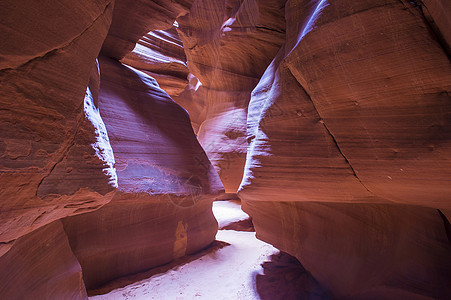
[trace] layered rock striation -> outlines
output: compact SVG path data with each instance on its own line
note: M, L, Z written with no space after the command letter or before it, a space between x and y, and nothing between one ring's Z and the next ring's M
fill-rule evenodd
M134 49L136 43L147 33L154 30L163 30L171 28L174 21L177 17L186 14L189 10L193 1L191 0L180 0L168 2L164 0L156 0L152 1L140 0L136 1L124 0L115 0L113 18L108 34L102 46L102 55L118 60L123 58Z
M2 85L0 97L1 112L0 121L0 196L2 200L0 206L0 249L1 255L11 246L14 240L36 229L62 217L96 209L109 201L115 189L114 172L110 172L113 163L106 157L98 154L104 150L94 145L101 137L96 124L85 109L84 96L95 61L111 21L112 7L110 1L83 1L79 2L61 1L56 4L31 5L26 1L4 1L1 5L1 19L4 41L0 47L2 59L0 63L0 74Z
M108 58L102 58L100 62L101 80L99 95L99 104L102 118L105 123L114 155L118 181L118 191L109 203L97 211L65 219L63 223L72 248L82 267L85 283L88 289L96 288L110 280L126 275L137 273L168 262L176 258L199 251L209 245L214 239L217 229L217 224L211 212L212 201L223 189L219 178L195 137L186 111L173 101L156 83L154 79L141 72Z
M86 288L93 289L113 279L152 268L206 247L213 241L218 226L211 212L211 202L224 191L234 193L238 190L245 209L252 217L258 237L295 256L334 297L358 299L450 299L451 264L450 259L451 179L451 83L449 5L445 0L403 1L286 0L196 1L89 1L44 3L5 0L0 5L3 42L0 46L0 199L0 298L87 298Z
M187 113L164 92L153 79L110 58L102 58L100 69L96 60L103 43L103 53L119 58L131 51L126 49L151 28L160 29L161 22L171 26L176 16L191 4L184 2L168 9L152 22L146 19L117 28L118 16L140 14L155 10L163 3L151 2L140 8L116 1L113 12L113 2L103 1L32 5L26 1L2 2L2 32L6 38L0 47L1 109L0 174L1 178L0 233L0 262L3 271L0 275L3 284L0 295L9 299L32 297L86 299L85 284L89 288L126 274L142 271L204 248L214 240L217 224L211 212L211 201L224 190L218 177L192 131ZM110 46L118 51L109 53ZM77 215L83 218L63 218ZM178 54L183 54L177 45ZM96 215L87 214L96 210Z
M152 31L144 35L137 43L133 51L126 55L121 61L123 63L138 69L143 72L156 79L160 87L172 97L180 95L184 91L188 84L188 79L189 71L186 64L186 58L182 42L180 39L175 26L167 30L158 30Z
M402 1L361 1L357 2L335 1L287 1L286 6L287 34L285 43L252 93L248 115L248 138L250 142L245 171L239 194L246 210L253 218L257 233L260 238L297 257L319 282L328 288L334 296L341 298L445 298L449 296L450 264L451 249L446 233L447 220L442 218L438 209L446 215L450 207L450 114L449 97L451 70L447 53L431 32L424 16L415 4Z
M284 10L285 0L263 1L248 0L244 1L221 1L199 0L194 2L189 13L177 19L179 26L178 31L186 52L188 68L198 81L193 80L186 93L175 99L186 107L193 119L199 140L219 174L227 192L236 193L242 176L247 148L246 129L247 108L250 97L250 93L283 42L285 33ZM184 99L185 94L189 101Z
M73 254L62 226L61 222L58 220L42 227L36 230L19 238L10 250L4 255L0 257L0 276L2 283L0 287L0 294L3 299L28 299L32 298L41 299L88 299L82 277L82 271L79 263Z

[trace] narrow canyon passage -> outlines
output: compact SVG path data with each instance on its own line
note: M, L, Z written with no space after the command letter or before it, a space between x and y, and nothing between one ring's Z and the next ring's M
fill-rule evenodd
M257 239L249 216L241 210L239 201L217 201L213 203L213 212L219 224L219 230L216 236L216 241L206 249L197 254L182 258L166 266L156 268L149 272L135 275L114 281L102 288L91 292L101 294L97 296L90 296L90 300L109 300L132 299L140 300L151 299L179 299L252 300L309 299L313 300L330 299L326 292L296 260L287 254L282 253L271 245Z
M52 1L4 0L0 1L0 237L0 300L67 299L262 299L437 300L451 299L451 0L64 0Z

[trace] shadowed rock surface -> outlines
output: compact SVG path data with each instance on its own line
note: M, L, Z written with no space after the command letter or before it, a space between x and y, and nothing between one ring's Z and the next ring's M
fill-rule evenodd
M280 252L280 253L272 255L270 260L263 263L262 265L264 270L263 274L258 274L256 277L256 285L259 296L263 300L292 299L317 300L322 300L331 299L326 290L325 291L299 262L296 258L284 252Z
M102 139L97 129L100 125L94 120L95 110L85 111L84 96L97 55L110 24L112 11L111 1L60 1L56 4L44 3L37 5L28 1L1 1L1 17L3 42L0 47L0 79L1 83L0 102L1 109L0 120L0 225L0 252L4 253L13 240L57 219L84 211L96 209L110 200L115 187L113 172L103 172L112 168L112 162L100 154L103 150L97 142Z
M117 277L143 271L204 248L213 241L217 226L211 211L212 199L239 195L253 222L258 237L296 257L321 286L325 286L332 297L351 299L446 299L451 297L450 227L451 211L451 103L450 24L451 4L446 0L403 1L287 0L106 1L101 0L36 4L28 0L5 0L0 5L0 28L3 38L0 47L0 273L3 283L0 298L86 298L84 283L80 279L80 264L86 286L93 289ZM238 220L228 229L251 228L249 221ZM310 280L299 291L310 290ZM16 282L24 288L16 292ZM101 51L100 68L96 60Z
M211 202L223 189L218 177L205 154L195 138L186 112L158 87L155 80L145 74L107 58L102 58L100 62L101 82L99 97L100 112L105 123L115 157L115 163L118 179L118 191L110 203L95 212L64 220L64 225L74 252L81 264L85 283L88 289L96 288L110 280L143 271L167 263L176 258L199 251L209 245L214 239L217 229L217 224L211 212Z
M2 283L0 286L0 296L4 299L88 299L82 278L81 267L71 250L66 236L59 220L40 228L18 239L12 248L4 255L0 257L0 279Z
M251 141L244 176L239 193L246 211L252 216L258 237L297 257L310 273L336 297L365 298L447 298L451 293L447 284L450 280L450 246L438 209L446 214L450 207L450 110L451 67L447 54L432 34L421 12L415 4L398 1L312 1L290 1L286 3L287 41L265 73L252 94L248 115L248 137Z

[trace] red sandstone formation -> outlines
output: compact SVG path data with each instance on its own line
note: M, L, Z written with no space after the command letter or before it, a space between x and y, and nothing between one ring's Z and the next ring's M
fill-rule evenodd
M102 47L102 51L103 55L119 60L133 50L136 43L140 39L147 33L153 30L169 29L172 25L175 19L180 15L186 14L189 10L191 6L192 0L180 0L168 2L164 0L155 0L151 1L143 0L115 0L113 18L110 29Z
M83 259L83 252L78 247L86 236L82 226L75 228L71 227L78 219L65 220L66 231L79 243L72 243L72 250L80 257L89 286L128 273L142 270L205 247L214 239L216 224L211 212L211 200L223 189L219 179L193 134L186 112L176 104L145 75L140 82L138 74L116 63L126 77L113 78L134 96L147 95L147 104L130 101L130 94L109 98L107 89L99 104L99 72L95 60L111 22L112 4L104 1L42 5L33 9L24 1L16 3L2 3L2 22L7 40L0 48L2 56L1 67L2 92L1 97L1 196L1 263L6 266L23 264L14 278L19 282L34 282L40 286L25 285L24 296L35 291L39 297L76 298L60 294L85 296L84 285L79 279L76 284L64 277L65 269L72 270L73 255L51 253L54 257L54 264L45 269L46 262L49 258L38 253L21 263L20 257L28 255L27 245L29 236L46 240L37 229L57 219L98 209L111 200L118 186L116 168L119 169L121 185L114 202L105 210L115 216L125 216L123 223L110 219L117 226L127 226L135 231L135 235L126 232L123 236L132 239L144 233L147 237L130 248L107 249L110 244L96 246L109 264L99 278L92 279L92 266ZM123 106L132 105L123 117L128 118L127 128L139 133L128 145L126 139L131 138L130 131L123 131L123 119L117 114L122 96ZM92 222L99 233L106 229L117 240L121 229L103 227L95 217ZM118 252L126 253L118 259L132 258L135 262L119 261L124 267L118 271L112 264ZM9 283L3 287L1 296L22 297L14 292L15 286ZM113 130L113 136L109 135L100 113L103 109ZM26 268L34 268L31 258L43 269L20 277ZM121 136L116 157L110 144L110 138L117 142L117 136ZM152 249L150 263L140 259L149 252L139 253L144 249ZM129 156L121 154L128 148L133 150ZM136 28L126 28L130 37ZM124 10L118 15L134 13ZM39 272L48 272L42 279ZM112 26L110 33L118 32ZM163 129L161 120L167 120ZM115 211L118 203L121 210ZM138 9L132 5L129 10ZM108 53L107 44L103 50ZM116 4L116 10L122 6Z
M117 277L145 270L206 247L214 238L217 226L211 212L211 202L222 190L222 184L191 129L189 115L168 96L184 106L191 116L191 124L228 192L235 193L239 185L244 207L253 218L258 237L297 257L305 267L334 297L360 299L450 299L451 273L449 223L451 216L451 124L450 5L448 0L400 1L293 0L193 1L61 1L36 5L28 1L7 0L0 3L2 39L0 46L0 183L0 298L55 298L86 299L86 291ZM101 50L100 69L95 60ZM178 32L172 25L177 18Z
M175 25L168 30L156 30L148 33L141 38L137 43L133 51L125 56L121 61L123 63L138 69L156 79L160 87L172 97L178 95L184 91L188 83L188 69L186 65L186 58L182 42L179 38Z
M449 293L451 249L438 208L446 214L451 207L450 160L451 124L449 120L450 63L445 51L431 34L421 13L414 5L400 1L386 1L382 3L371 1L314 1L289 1L286 6L287 41L263 76L253 93L249 107L248 136L251 141L243 180L239 194L254 222L259 237L296 256L315 278L337 297L378 298L397 298L446 297Z
M175 258L196 252L209 245L214 239L217 229L217 224L212 214L211 207L212 200L221 192L222 186L217 174L196 139L190 124L187 113L162 90L158 86L154 79L145 74L107 58L102 58L100 62L101 80L99 103L102 118L106 125L114 155L118 181L118 191L112 201L97 211L64 220L64 225L74 252L82 267L85 283L88 289L97 288L101 284L121 276L132 274L169 262Z
M449 18L449 14L451 11L451 2L444 0L424 0L422 1L415 1L416 5L419 5L421 11L426 19L429 26L433 34L443 46L450 56L451 50L451 19Z
M107 172L112 166L112 162L100 154L103 150L101 145L97 143L101 138L94 119L95 110L85 111L83 100L92 68L111 21L112 7L110 1L61 1L54 3L31 4L27 1L8 1L1 3L2 42L0 46L1 59L0 64L1 95L0 137L0 199L0 255L9 249L14 240L42 226L62 217L96 209L110 200L114 189L114 174Z
M284 0L258 1L253 0L233 1L200 0L194 2L189 14L178 18L180 36L183 42L187 56L189 71L201 81L193 84L198 88L189 87L191 101L177 100L185 106L194 120L200 127L197 134L200 142L219 174L227 192L235 193L241 180L247 148L246 129L247 106L250 98L250 93L283 42L284 34Z
M0 257L0 295L2 299L87 299L87 295L83 283L80 265L72 252L60 221L55 221L28 234L18 239L12 248L4 255Z

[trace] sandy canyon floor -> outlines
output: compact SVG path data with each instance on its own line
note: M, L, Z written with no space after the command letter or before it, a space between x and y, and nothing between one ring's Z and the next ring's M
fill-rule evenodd
M265 300L278 299L328 299L326 294L296 260L287 254L281 253L271 245L257 239L249 216L241 210L239 202L231 201L214 202L213 211L219 225L216 241L207 249L199 253L179 259L170 264L139 274L116 280L103 288L92 292L99 295L90 296L90 300L133 299L215 299L246 300L261 299Z

